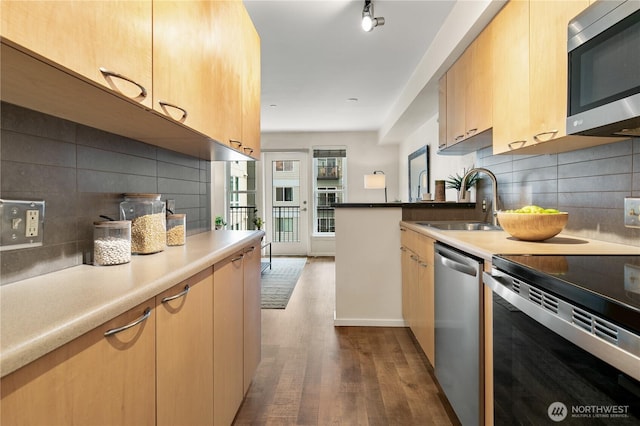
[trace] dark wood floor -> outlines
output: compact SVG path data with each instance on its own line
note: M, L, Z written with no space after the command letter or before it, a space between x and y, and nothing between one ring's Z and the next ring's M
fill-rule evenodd
M262 361L246 398L236 417L234 425L451 425L450 409L433 380L433 373L424 356L417 348L408 330L404 328L354 327L333 327L335 265L332 258L311 258L307 263L286 310L262 310Z

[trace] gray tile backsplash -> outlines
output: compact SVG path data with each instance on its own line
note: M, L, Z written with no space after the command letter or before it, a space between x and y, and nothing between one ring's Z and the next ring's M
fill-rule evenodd
M611 144L571 152L549 155L526 156L516 155L492 155L491 148L484 149L478 152L478 164L495 172L499 185L499 208L506 209L517 208L527 204L536 204L569 212L569 220L565 231L574 235L631 245L640 246L640 229L625 228L623 223L624 211L624 197L640 196L640 137ZM484 179L480 188L481 192L491 191L488 180Z
M187 235L209 231L211 226L211 162L191 157L9 104L2 103L0 110L0 198L15 199L42 199L46 201L43 247L0 252L0 283L5 284L89 262L92 246L92 223L103 215L119 219L119 205L125 192L161 193L163 200L176 199L176 213L187 213Z

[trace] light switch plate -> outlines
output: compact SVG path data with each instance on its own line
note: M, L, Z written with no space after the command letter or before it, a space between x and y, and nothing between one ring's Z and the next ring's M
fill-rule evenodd
M43 236L45 201L14 200L0 199L0 251L11 250L41 246L43 243Z
M640 228L640 198L635 198L627 197L624 201L624 223L625 227L636 228Z

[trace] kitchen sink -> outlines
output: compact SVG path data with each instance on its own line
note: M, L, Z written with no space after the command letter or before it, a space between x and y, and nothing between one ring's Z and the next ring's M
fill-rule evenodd
M479 222L457 221L435 221L433 222L419 222L418 225L425 226L442 230L454 230L477 231L484 231L501 230L501 227L485 222Z

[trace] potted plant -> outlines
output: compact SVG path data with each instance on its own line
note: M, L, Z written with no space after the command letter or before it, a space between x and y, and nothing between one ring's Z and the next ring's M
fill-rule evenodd
M470 202L470 195L469 191L479 180L479 176L477 172L473 173L467 177L465 184L463 189L463 184L462 180L466 173L467 173L467 169L463 169L463 171L461 175L457 173L455 175L450 175L445 181L446 187L449 188L456 189L458 192L458 202Z
M216 216L215 221L215 229L217 230L221 229L228 224L225 222L222 216Z
M261 230L262 226L263 226L264 222L262 218L258 216L255 216L253 220L253 224L254 224L257 230Z

